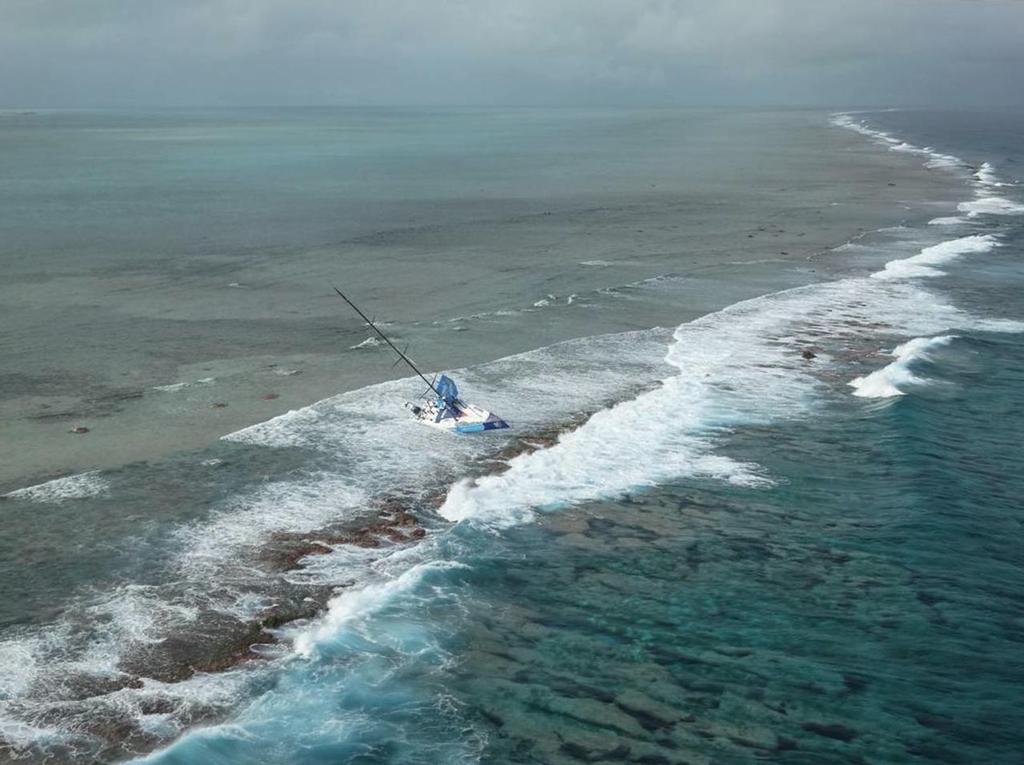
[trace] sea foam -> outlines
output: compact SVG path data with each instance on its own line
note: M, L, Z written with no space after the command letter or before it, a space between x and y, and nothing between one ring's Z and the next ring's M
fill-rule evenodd
M718 481L741 486L768 487L772 479L763 468L719 453L724 439L733 430L807 416L822 404L823 371L835 370L828 350L863 343L866 332L940 342L937 333L959 328L996 327L968 316L908 279L846 279L799 288L744 302L667 331L655 330L572 341L456 372L469 397L511 417L519 433L568 422L580 411L598 412L549 447L511 459L505 472L453 483L440 512L447 519L500 527L529 520L535 513L681 478ZM407 379L347 393L228 436L227 440L250 446L305 449L331 473L304 473L226 501L173 539L183 550L176 559L183 577L209 584L209 567L279 530L310 530L348 512L379 492L421 489L425 483L467 474L471 460L497 454L507 440L458 438L410 423L399 402L422 389L420 381ZM388 616L391 605L438 597L432 573L448 567L429 546L442 530L420 544L388 551L341 551L316 557L326 583L365 565L369 574L331 600L322 618L282 630L302 658L313 659L347 639L363 648L396 639L374 619ZM171 627L191 627L197 612L153 588L118 589L79 620L100 632L80 658L81 665L109 674L127 641L159 641ZM153 693L170 701L182 720L190 719L191 698L202 704L230 703L249 668L220 674L200 673L177 685L150 682L111 694L113 704L134 711ZM10 692L19 698L48 674L58 679L70 666L53 647L63 641L66 624L30 645L7 646L0 654L26 669L10 682ZM890 367L922 358L928 347L910 351L903 344ZM934 251L916 265L931 268L958 253ZM162 731L177 724L168 717L151 719ZM799 351L814 343L815 360L805 360ZM876 132L873 136L891 146L901 142ZM890 373L888 382L898 390L899 381ZM376 560L353 560L358 552Z
M853 113L839 113L831 115L830 123L836 126L851 130L872 139L877 143L886 147L891 151L910 154L926 158L925 166L934 169L940 169L960 171L967 167L963 160L956 156L938 151L930 147L922 147L893 137L890 133L870 127L865 122L854 119Z
M203 569L218 568L231 561L231 556L239 551L259 544L275 531L299 533L315 530L330 522L344 519L360 507L365 507L366 495L362 490L348 482L331 475L304 475L300 480L275 482L246 495L236 497L219 509L208 520L183 527L176 534L176 543L180 550L178 561L182 568L191 570L193 577Z
M945 336L916 338L896 347L890 354L896 359L886 366L867 375L852 380L849 385L854 388L854 396L869 398L885 398L905 395L904 387L923 384L925 380L914 374L912 367L915 363L932 360L928 352L949 345L955 338L954 334Z
M460 562L435 560L416 563L396 576L383 581L369 582L354 590L343 590L329 602L325 614L310 627L301 629L292 637L295 654L309 658L326 644L336 642L340 634L345 629L358 629L360 623L390 605L397 599L410 595L434 572L466 567Z
M1024 205L1003 197L993 196L980 196L974 200L962 202L958 205L958 210L965 213L972 218L981 215L996 215L1003 216L1024 214Z
M104 493L109 487L107 480L102 477L99 470L68 476L10 492L6 496L13 499L19 499L37 502L58 503L74 499L83 499L98 496Z
M866 324L897 335L934 333L948 328L976 326L979 322L910 282L846 279L835 282L811 285L746 301L680 326L665 358L679 373L664 380L658 388L601 411L576 430L562 435L552 447L513 458L505 472L455 483L439 511L446 519L501 527L529 521L538 510L550 510L588 500L611 497L680 478L710 480L752 486L772 483L758 466L734 460L717 452L720 437L734 429L802 417L819 405L817 368L829 361L823 352L811 366L800 356L796 336L827 337L830 344L859 342Z
M985 235L971 235L933 245L922 249L919 254L910 257L887 262L883 270L872 274L873 279L895 279L942 276L943 272L934 266L952 261L964 255L987 252L1000 245L995 235Z
M377 347L381 345L381 341L374 337L369 337L358 343L353 345L348 349L353 350Z
M975 180L979 186L992 188L995 187L1003 187L1009 185L1001 181L996 174L994 166L988 162L984 162L974 174Z
M203 386L210 385L216 382L216 377L206 377L193 381L185 381L177 383L155 386L154 385L153 390L164 392L173 392L197 386Z

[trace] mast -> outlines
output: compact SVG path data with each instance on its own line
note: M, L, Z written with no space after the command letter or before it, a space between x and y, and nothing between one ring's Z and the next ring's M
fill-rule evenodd
M346 296L335 286L334 290L376 333L380 338L384 340L387 344L428 386L434 393L440 397L440 394L434 386L402 351L398 349L386 335Z

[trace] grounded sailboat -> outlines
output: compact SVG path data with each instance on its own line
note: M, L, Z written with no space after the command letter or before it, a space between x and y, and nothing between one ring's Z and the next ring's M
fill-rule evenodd
M443 373L430 381L396 345L347 297L335 286L335 291L366 323L428 386L422 397L422 403L406 402L405 406L420 423L456 433L471 433L510 428L509 423L497 415L461 400L456 382Z

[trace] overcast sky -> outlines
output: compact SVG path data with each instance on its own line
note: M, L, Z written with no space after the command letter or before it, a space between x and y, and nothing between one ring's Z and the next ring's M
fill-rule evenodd
M1024 105L1024 2L1020 0L0 0L0 106L241 105L292 104L602 104L913 105Z

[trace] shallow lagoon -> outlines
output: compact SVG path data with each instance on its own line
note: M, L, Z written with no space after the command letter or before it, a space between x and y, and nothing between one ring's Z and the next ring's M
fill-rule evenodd
M4 636L3 732L16 754L107 761L156 749L155 762L749 762L1013 762L1019 748L1015 656L1021 633L1018 483L1022 357L1018 337L1020 227L1013 216L977 216L929 226L931 217L953 218L957 202L992 192L967 167L922 169L926 156L897 152L827 124L826 114L727 114L690 147L698 154L723 140L722 125L790 148L770 155L739 141L730 177L712 182L710 159L691 198L678 188L653 201L620 178L629 202L370 238L397 260L354 259L367 280L436 239L438 250L496 275L528 241L527 266L493 281L498 311L475 311L454 283L436 285L439 317L392 326L447 363L467 363L458 376L473 396L514 417L512 440L439 441L401 418L402 380L358 389L194 449L170 437L150 454L134 444L96 453L121 466L14 494L0 503L12 535L3 540ZM262 391L270 378L283 396L258 405L286 408L390 367L383 355L306 349L302 367L286 356L219 358L201 328L229 326L197 313L178 377L197 384L131 396L98 418L109 440L166 416L221 432L209 409L227 391ZM913 336L953 336L908 362L915 377L890 398L857 398L852 379L893 369L892 349ZM1000 243L980 252L961 245L933 277L879 279L884 266L940 242L983 234ZM207 298L199 291L160 302L143 289L127 326ZM327 266L283 273L339 250L328 246L272 264L293 287ZM257 320L226 300L249 344L294 324ZM18 415L4 427L27 438L22 471L48 447ZM335 320L330 301L308 308L304 322ZM493 262L478 258L484 240L510 244ZM26 390L9 388L8 412L23 412ZM361 328L319 336L359 344ZM507 355L568 337L578 340L517 356ZM353 378L319 376L315 369L352 370ZM25 275L19 301L38 300ZM231 403L242 425L256 411ZM351 240L341 250L362 253L367 241ZM145 371L155 386L180 382ZM13 338L40 328L27 318ZM450 491L465 476L490 476Z

